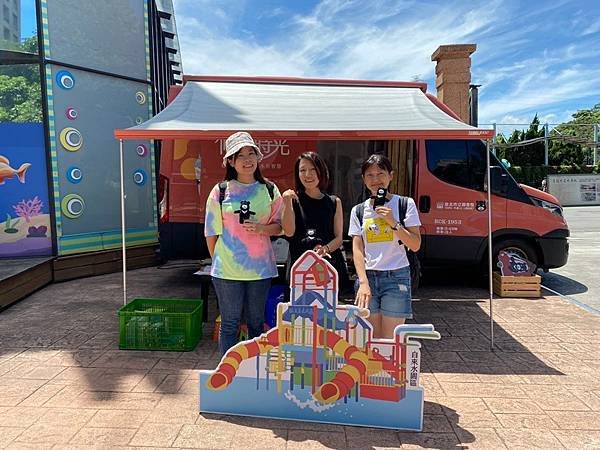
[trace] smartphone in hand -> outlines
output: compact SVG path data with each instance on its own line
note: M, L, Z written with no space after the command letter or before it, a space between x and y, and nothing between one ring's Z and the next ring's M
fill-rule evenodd
M375 208L379 206L384 206L386 201L387 193L387 189L383 188L379 188L374 198L373 208L374 207Z

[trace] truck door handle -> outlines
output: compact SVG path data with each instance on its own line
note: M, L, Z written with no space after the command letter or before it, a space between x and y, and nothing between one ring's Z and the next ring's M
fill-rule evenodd
M431 201L430 196L426 195L424 195L419 197L419 211L423 213L428 213L430 210L431 205Z

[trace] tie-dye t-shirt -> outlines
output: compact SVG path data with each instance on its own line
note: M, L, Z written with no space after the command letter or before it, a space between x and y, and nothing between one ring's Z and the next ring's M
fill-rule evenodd
M277 276L276 260L269 236L256 234L245 231L240 223L241 201L250 201L250 220L263 224L276 223L281 223L281 213L283 202L279 190L274 186L274 196L272 201L265 184L257 182L246 184L231 179L228 184L222 205L219 204L219 185L215 185L208 197L206 205L205 228L205 236L219 236L214 253L211 275L217 278L246 281L260 280Z

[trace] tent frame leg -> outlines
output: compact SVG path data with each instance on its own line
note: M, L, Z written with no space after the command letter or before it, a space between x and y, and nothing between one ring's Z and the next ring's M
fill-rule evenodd
M494 332L493 309L493 281L492 277L493 267L493 257L492 252L493 248L492 241L492 197L491 193L492 189L492 185L490 161L490 140L486 139L486 151L487 181L488 179L487 188L487 199L488 207L487 205L488 217L488 267L489 289L489 299L490 321L490 350L494 352Z
M121 208L121 221L122 243L122 268L123 290L123 304L126 305L127 301L126 260L126 235L125 212L125 203L126 197L124 187L124 167L123 144L123 139L119 139L120 182Z

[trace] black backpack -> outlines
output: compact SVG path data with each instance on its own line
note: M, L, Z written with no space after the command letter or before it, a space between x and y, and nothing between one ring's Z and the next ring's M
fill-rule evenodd
M227 187L227 181L223 181L219 183L219 203L222 209L222 204L224 200ZM266 182L266 187L268 191L271 201L274 199L274 184L269 182Z
M416 253L405 247L407 258L409 262L411 278L411 290L413 291L417 289L420 281L421 269L420 262ZM408 197L403 196L399 196L398 199L399 221L403 227L408 205ZM364 203L361 203L356 206L356 214L362 228L364 212ZM398 244L403 245L399 239Z

